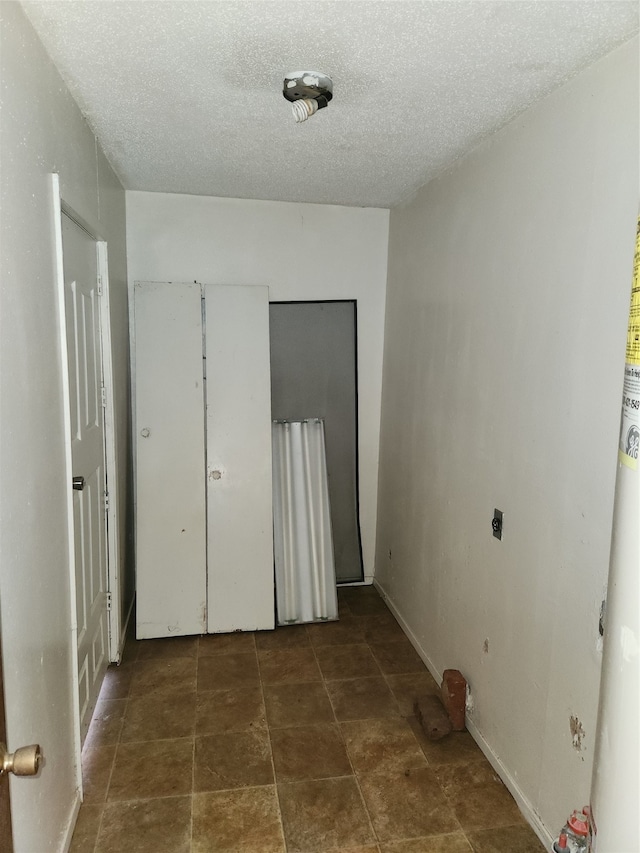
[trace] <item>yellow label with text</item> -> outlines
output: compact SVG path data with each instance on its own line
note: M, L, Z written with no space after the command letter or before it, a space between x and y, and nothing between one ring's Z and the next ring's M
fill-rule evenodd
M639 216L637 231L633 270L631 301L630 305L623 391L619 449L619 459L622 464L634 470L638 470L638 462L640 455L640 218Z
M639 217L637 231L633 270L632 287L627 339L626 356L625 360L627 364L631 364L636 365L640 364L640 219Z

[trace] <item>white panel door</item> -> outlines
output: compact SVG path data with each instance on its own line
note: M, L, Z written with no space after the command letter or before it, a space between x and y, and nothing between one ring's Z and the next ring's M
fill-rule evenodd
M62 220L64 283L69 379L72 465L74 481L74 521L79 691L81 735L84 741L108 663L107 555L105 496L106 492L104 426L102 398L102 367L96 242L64 214Z
M206 382L208 543L208 633L274 628L274 596L269 328L267 287L205 285L206 320Z
M206 633L206 520L202 308L200 284L136 283L134 290L135 340L136 530L137 602L137 638L147 638Z

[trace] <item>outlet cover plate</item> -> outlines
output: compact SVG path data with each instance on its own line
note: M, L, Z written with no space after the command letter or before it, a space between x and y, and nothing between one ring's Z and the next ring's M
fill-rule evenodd
M494 515L492 521L492 526L493 536L499 540L502 540L503 524L503 512L497 509L494 509Z

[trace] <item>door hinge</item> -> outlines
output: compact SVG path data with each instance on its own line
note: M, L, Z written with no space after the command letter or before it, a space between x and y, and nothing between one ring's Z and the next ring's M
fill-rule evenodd
M101 276L98 276L97 281L97 287L98 295L101 296L103 295L103 291L102 278Z
M107 611L110 611L112 608L112 593L108 591L107 593L106 591L106 603Z
M104 496L104 507L106 512L108 512L110 508L110 502L109 495L108 491L105 491Z
M103 383L101 386L101 401L103 409L106 409L106 389Z

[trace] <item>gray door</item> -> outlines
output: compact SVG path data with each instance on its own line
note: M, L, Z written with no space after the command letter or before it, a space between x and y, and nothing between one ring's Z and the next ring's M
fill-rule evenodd
M270 303L270 332L272 391L272 418L280 420L298 420L317 417L324 419L336 576L338 582L357 581L363 578L358 504L357 423L357 374L356 303L352 301Z

